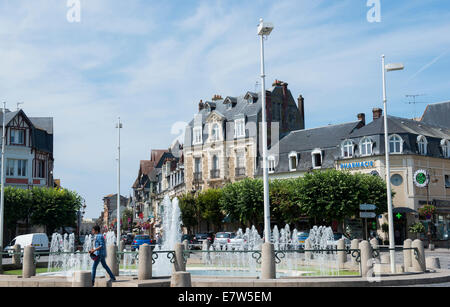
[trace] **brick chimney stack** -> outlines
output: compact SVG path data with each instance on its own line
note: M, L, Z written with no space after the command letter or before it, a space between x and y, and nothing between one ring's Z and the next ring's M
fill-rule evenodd
M365 113L361 113L357 115L358 120L362 122L363 126L364 125L366 124L366 117Z
M200 100L199 107L199 112L203 110L205 106L202 100Z
M217 94L213 96L212 101L223 100L222 96L221 95L217 95Z
M300 94L297 100L298 102L298 107L300 118L301 124L300 122L301 129L305 129L305 119L304 102L304 97L301 95Z
M373 120L375 120L381 118L383 114L383 112L381 108L374 108L373 111Z

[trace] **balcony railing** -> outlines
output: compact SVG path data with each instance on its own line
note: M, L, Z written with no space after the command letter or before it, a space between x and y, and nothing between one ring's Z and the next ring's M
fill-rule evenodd
M210 173L210 178L212 179L216 179L220 178L220 170L216 169L217 170L211 170Z
M238 177L244 177L246 174L246 168L244 167L240 167L242 168L236 168L235 171L235 176Z
M197 172L195 173L194 174L194 182L201 182L202 180L202 174L201 172Z

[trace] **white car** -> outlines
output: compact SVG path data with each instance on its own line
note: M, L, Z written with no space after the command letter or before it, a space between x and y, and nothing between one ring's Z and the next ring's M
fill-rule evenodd
M11 242L4 250L9 253L13 253L13 247L18 244L20 245L22 249L27 246L31 246L35 247L35 251L38 252L48 252L49 250L49 241L47 235L44 233L33 233L35 234L30 234L22 235L18 236L11 241Z

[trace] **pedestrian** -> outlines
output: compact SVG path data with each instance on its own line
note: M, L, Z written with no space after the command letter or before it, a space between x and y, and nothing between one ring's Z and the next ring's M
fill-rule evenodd
M96 274L98 264L101 263L104 268L110 277L110 281L116 281L115 277L106 263L105 259L106 257L106 253L105 240L103 236L100 232L100 227L96 224L92 229L92 233L95 237L94 249L92 249L89 253L91 257L94 261L92 268L92 284L94 287Z

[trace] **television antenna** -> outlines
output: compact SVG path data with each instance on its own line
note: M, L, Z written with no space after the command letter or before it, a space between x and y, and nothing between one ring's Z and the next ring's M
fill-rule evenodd
M407 102L406 103L410 105L414 105L414 110L413 119L417 118L416 117L417 111L417 104L427 104L430 102L418 101L416 100L418 96L419 97L426 96L426 94L408 94L410 95L405 95L405 97L411 99Z
M20 105L24 104L24 102L17 102L17 111L21 110L20 109Z

